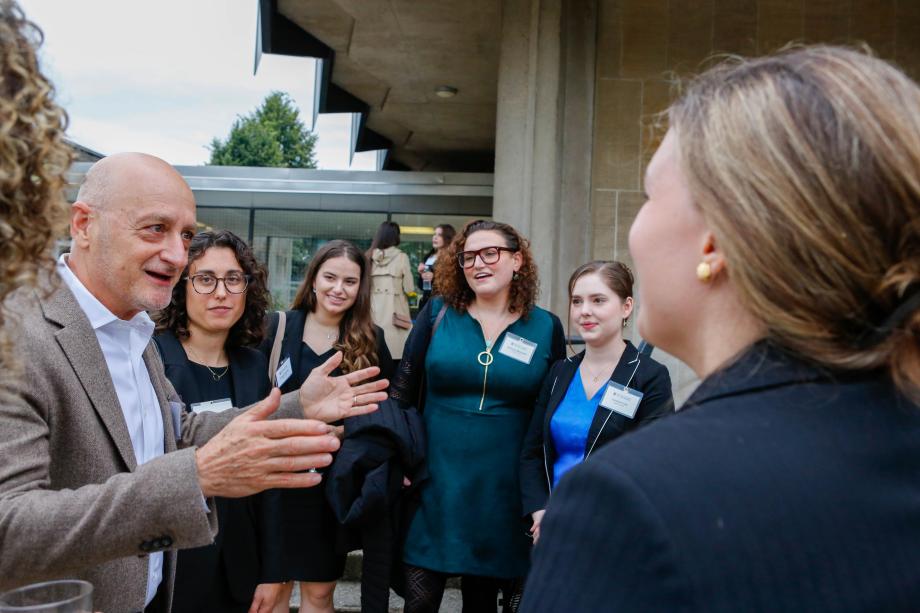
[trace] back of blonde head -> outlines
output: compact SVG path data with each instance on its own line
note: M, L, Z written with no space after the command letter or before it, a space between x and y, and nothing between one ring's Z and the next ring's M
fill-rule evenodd
M725 252L730 276L748 309L764 323L773 342L827 367L853 371L886 369L904 392L920 399L920 307L893 315L906 301L915 302L920 288L920 87L888 63L853 50L820 46L796 49L749 61L733 61L712 69L695 81L669 111L671 126L678 134L681 162L696 201Z

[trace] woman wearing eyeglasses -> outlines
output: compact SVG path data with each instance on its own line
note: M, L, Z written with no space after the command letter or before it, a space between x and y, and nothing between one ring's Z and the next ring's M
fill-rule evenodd
M166 375L191 412L222 411L231 407L246 406L266 396L270 390L266 358L254 346L262 339L264 315L268 302L265 272L242 239L227 231L198 233L191 242L188 265L182 279L175 287L170 305L157 314L157 333L154 339L163 359ZM276 492L270 491L260 495L239 499L218 498L216 503L220 528L213 545L179 551L172 611L181 613L204 611L245 612L252 606L255 611L270 611L281 588L280 557L280 510Z
M564 354L564 331L558 317L534 305L538 286L537 270L526 239L508 224L480 220L468 223L435 264L435 281L441 295L433 297L417 319L390 395L406 408L418 405L419 390L423 388L423 416L428 436L426 470L409 477L418 493L417 507L410 521L402 555L406 566L406 613L437 612L447 577L461 575L464 611L495 611L498 591L502 590L507 604L512 605L528 570L530 541L523 526L518 477L519 455L536 397L550 365Z

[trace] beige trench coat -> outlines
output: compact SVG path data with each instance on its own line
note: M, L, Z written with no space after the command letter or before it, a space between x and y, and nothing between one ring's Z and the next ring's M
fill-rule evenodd
M410 330L397 328L393 323L393 314L398 313L408 318L410 314L407 294L415 291L414 280L408 256L397 247L390 247L384 250L375 249L372 258L372 275L371 304L374 323L384 330L387 346L393 359L400 359Z

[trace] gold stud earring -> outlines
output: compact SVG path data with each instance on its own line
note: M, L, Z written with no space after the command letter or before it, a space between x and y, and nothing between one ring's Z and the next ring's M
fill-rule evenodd
M701 282L706 283L710 281L711 279L712 272L710 264L706 262L700 262L696 269L696 276Z

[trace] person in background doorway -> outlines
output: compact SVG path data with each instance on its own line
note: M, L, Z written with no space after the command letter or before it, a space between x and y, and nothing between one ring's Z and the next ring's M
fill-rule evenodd
M640 354L634 345L623 338L623 331L633 311L633 275L623 263L611 261L591 261L576 269L569 280L569 320L585 343L585 351L555 362L545 380L534 410L521 458L521 487L523 512L531 516L534 543L540 538L540 527L549 494L565 473L607 443L674 410L670 378L667 369L649 356Z
M265 356L255 348L263 337L265 312L268 305L265 272L243 240L228 231L198 233L189 244L188 264L173 292L171 304L156 314L156 343L164 362L166 375L191 412L220 412L234 406L246 406L266 396L271 388ZM179 551L172 611L176 613L195 613L199 611L232 612L271 611L281 587L280 563L281 531L277 489L244 498L216 498L219 530L213 545Z
M419 312L423 309L435 290L433 286L434 274L434 267L438 257L452 241L457 232L451 224L441 224L436 226L432 238L432 247L418 267L418 284L422 291L418 307Z
M373 323L371 316L370 277L369 264L364 254L351 243L343 240L333 240L322 246L313 257L292 304L292 308L284 313L284 330L280 329L281 315L274 312L269 318L268 335L260 347L272 364L268 367L282 391L297 389L313 369L339 350L344 356L341 366L333 374L349 373L370 366L380 366L382 379L390 378L392 364L382 330ZM325 497L324 484L310 489L280 491L284 540L281 559L284 580L300 581L301 613L329 613L333 611L333 595L336 583L343 574L346 556L340 545L341 535L339 525ZM293 584L288 584L279 596L276 606L276 613L287 612Z
M412 325L407 295L415 289L408 256L398 248L400 241L400 227L396 222L386 221L380 225L367 254L372 264L371 275L371 308L374 322L384 330L387 345L395 367L402 356L404 346Z

